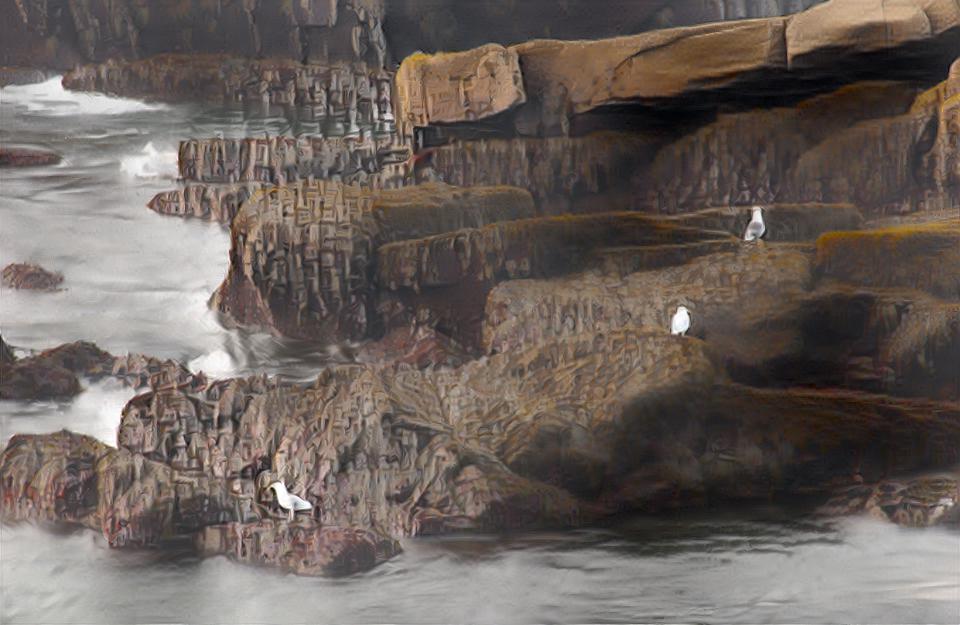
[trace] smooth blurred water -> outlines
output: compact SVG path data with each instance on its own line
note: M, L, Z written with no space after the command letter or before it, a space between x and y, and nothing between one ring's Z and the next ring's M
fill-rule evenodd
M235 564L223 558L197 560L187 549L111 552L94 532L53 533L30 526L0 526L0 623L408 623L646 622L651 621L775 623L799 622L960 623L960 536L941 530L907 530L863 518L833 523L801 519L794 510L755 508L630 520L605 529L508 537L480 536L406 541L404 554L367 574L339 580L301 578ZM0 171L0 264L27 260L64 273L66 290L55 294L0 291L0 331L12 345L38 349L80 339L92 340L114 353L138 352L179 359L220 376L263 370L306 379L339 354L329 348L225 330L205 305L227 270L228 233L219 225L159 216L144 208L154 193L174 187L176 143L184 137L296 132L284 118L248 119L240 112L160 105L63 91L56 80L44 84L0 89L0 142L42 145L65 155L59 167ZM113 444L121 408L134 392L109 379L90 385L79 397L67 402L0 402L0 443L16 432L46 432L68 427Z

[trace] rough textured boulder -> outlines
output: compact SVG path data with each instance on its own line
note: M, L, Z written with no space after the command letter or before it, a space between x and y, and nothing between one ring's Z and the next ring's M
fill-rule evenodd
M211 302L214 307L239 324L264 327L290 336L324 340L365 338L376 331L375 298L371 274L376 262L376 251L383 243L533 216L534 206L530 193L510 187L484 187L461 189L435 183L402 189L374 191L329 180L278 187L248 201L232 225L231 269Z
M960 527L960 476L956 472L929 473L904 479L892 479L873 484L850 487L837 494L820 509L822 513L830 515L868 514L873 517L908 527L920 527L941 526Z
M98 348L93 342L79 341L49 349L32 356L16 359L4 342L3 347L4 358L0 362L0 399L46 399L70 397L82 392L79 377L96 380L108 376L118 377L133 388L202 385L206 383L202 374L194 375L181 364L171 360L162 360L138 354L116 357Z
M38 265L25 263L12 263L4 268L0 276L3 286L13 289L35 290L42 291L57 291L64 280L62 273L49 271Z
M412 134L412 127L465 120L478 120L498 114L525 102L526 98L516 52L495 44L490 44L470 51L437 55L413 55L403 61L396 77L399 108L403 113L400 119L401 129L406 129L406 134Z
M39 148L35 148L3 146L0 149L0 167L30 167L51 165L55 165L61 161L61 156L52 151Z

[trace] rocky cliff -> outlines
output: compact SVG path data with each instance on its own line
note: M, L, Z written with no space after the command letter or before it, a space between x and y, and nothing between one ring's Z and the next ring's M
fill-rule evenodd
M68 69L77 64L124 59L137 59L165 53L217 53L246 58L276 57L302 61L314 59L361 61L383 68L387 52L382 29L384 6L383 0L308 0L301 2L272 2L256 0L242 2L201 0L196 2L83 0L4 0L0 5L3 28L3 44L0 48L0 65Z

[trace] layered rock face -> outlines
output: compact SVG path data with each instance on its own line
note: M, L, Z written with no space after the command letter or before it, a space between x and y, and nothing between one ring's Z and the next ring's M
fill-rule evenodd
M367 60L382 68L386 48L383 44L382 23L384 8L382 0L310 0L292 3L279 3L256 0L249 2L196 2L171 5L160 0L139 1L69 0L65 2L8 0L2 6L4 44L0 49L0 65L69 69L74 64L124 58L132 59L170 52L193 53L223 53L246 58L271 57L305 60L315 56L341 60Z
M889 11L873 0L833 0L791 17L716 23L592 41L537 40L497 50L495 60L471 65L463 63L464 56L488 58L494 49L487 47L468 52L424 58L415 55L406 59L399 70L399 85L401 124L422 125L431 110L465 98L467 91L456 87L460 80L483 86L469 93L469 101L498 101L497 106L481 109L471 106L445 110L443 121L470 121L514 109L516 130L524 134L566 134L570 118L602 107L631 102L657 104L672 100L703 106L704 101L732 99L745 100L745 94L781 94L786 79L799 94L808 89L803 80L830 78L849 81L847 61L879 51L906 59L925 56L944 67L953 59L960 31L960 13L954 0L919 0L902 2ZM526 96L495 100L502 94L510 94L521 83ZM913 70L922 70L924 63L913 63Z
M535 213L531 195L519 189L492 187L461 190L443 185L425 185L407 189L374 191L333 181L317 181L272 188L246 203L232 225L231 270L211 302L218 310L239 323L275 329L289 336L327 340L342 338L356 340L367 337L377 327L375 290L372 276L378 246L395 240L421 237L502 220L529 217Z
M948 99L939 102L934 94L956 90L956 63L948 80L930 92L919 94L901 83L862 83L802 102L796 107L728 114L662 149L647 171L636 178L634 188L657 210L668 212L686 211L697 206L779 201L804 202L851 202L874 214L894 214L946 208L958 204L958 167L956 143L957 107Z
M410 153L409 149L397 143L390 124L374 120L362 127L357 125L352 136L316 136L251 138L238 140L220 139L189 140L181 143L179 151L179 171L183 186L177 190L160 193L149 202L148 207L161 214L193 217L230 224L243 203L253 196L278 184L302 181L327 180L374 189L401 187L407 180L407 163ZM340 124L335 118L330 118L330 124Z

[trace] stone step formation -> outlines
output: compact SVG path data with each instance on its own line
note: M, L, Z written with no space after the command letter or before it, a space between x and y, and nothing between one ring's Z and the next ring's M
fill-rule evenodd
M300 20L296 37L317 36L306 58L272 60L191 55L191 65L156 56L76 69L68 84L120 93L154 94L284 105L318 126L302 136L190 139L180 145L181 189L156 196L149 206L158 212L217 220L231 228L230 269L210 303L226 321L316 343L358 343L356 363L325 368L312 383L294 384L264 376L216 380L140 356L95 365L151 388L124 407L116 449L71 433L14 437L0 458L0 515L7 520L60 521L95 528L114 546L152 545L191 535L200 551L306 574L345 574L369 568L400 552L400 538L457 531L576 527L624 512L654 512L721 501L820 496L828 513L868 513L905 525L957 524L960 405L955 363L960 361L960 140L960 9L954 0L906 0L883 11L867 0L785 3L760 11L755 3L712 3L707 12L763 14L763 19L695 25L591 41L502 41L466 51L409 56L394 75L377 51L377 4L357 22L366 3L330 0L320 31ZM314 505L290 521L268 487L277 480ZM742 241L754 204L764 207L765 237ZM644 14L666 24L688 23L680 3ZM691 311L687 336L670 336L669 319L681 304ZM932 468L946 473L897 478Z

